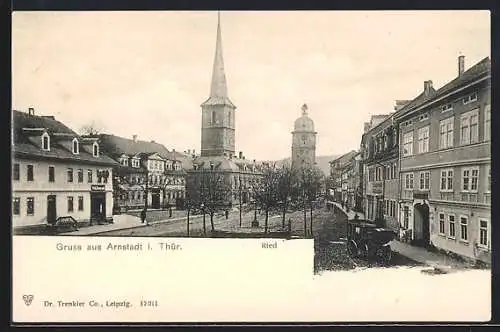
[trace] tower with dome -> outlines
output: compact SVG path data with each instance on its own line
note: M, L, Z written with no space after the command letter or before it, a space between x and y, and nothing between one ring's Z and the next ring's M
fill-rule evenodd
M317 133L315 130L313 120L308 115L308 108L305 103L302 107L302 116L297 119L294 124L294 129L292 133L293 138L292 141L292 168L296 169L303 168L310 168L316 164L316 137Z

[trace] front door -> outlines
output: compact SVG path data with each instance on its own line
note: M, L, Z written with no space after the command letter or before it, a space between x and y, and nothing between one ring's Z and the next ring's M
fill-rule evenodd
M94 222L100 222L105 220L106 214L106 207L105 194L103 193L91 193L91 221Z
M54 224L55 223L57 218L56 203L56 196L54 195L48 195L47 198L47 223L52 224Z
M429 206L426 204L416 204L414 208L414 243L419 246L426 247L429 245L430 239L430 229L429 210Z
M153 209L159 209L160 207L160 194L158 193L152 193L152 201L151 205Z

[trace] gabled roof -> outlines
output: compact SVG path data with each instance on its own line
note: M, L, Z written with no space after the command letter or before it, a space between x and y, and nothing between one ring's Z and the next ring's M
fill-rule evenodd
M75 136L79 141L83 139L71 129L53 117L39 116L29 114L21 111L13 110L13 119L12 123L13 135L13 151L17 156L29 158L44 158L96 164L113 165L117 164L114 160L101 152L98 157L94 157L91 152L83 148L79 148L79 154L73 154L70 145L66 144L65 140L56 139L57 134L67 134L67 138L72 140ZM37 145L37 140L30 134L26 134L23 128L45 128L51 138L50 147L50 151L41 150L41 145ZM63 138L65 135L58 135ZM44 131L39 131L40 135Z
M98 134L101 144L101 148L108 153L114 155L120 155L125 154L129 156L134 156L138 155L142 156L146 154L152 155L151 154L157 153L163 158L167 160L170 153L166 147L161 144L154 142L150 142L139 140L134 141L133 139L129 139L113 135L107 134Z
M334 163L339 162L343 163L348 161L355 156L358 152L359 151L352 150L351 151L347 153L342 155L331 161L330 160L330 164Z
M471 83L481 77L489 75L491 70L491 61L489 57L488 56L467 70L461 75L446 84L430 95L425 97L423 93L418 96L394 115L395 117L400 118L427 102L443 96L453 91L454 90Z

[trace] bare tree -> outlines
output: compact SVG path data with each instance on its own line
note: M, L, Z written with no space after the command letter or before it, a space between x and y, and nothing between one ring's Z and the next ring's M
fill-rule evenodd
M265 211L265 233L268 233L268 228L269 212L278 205L278 196L277 192L280 177L279 172L274 166L267 165L264 169L262 176L259 181L254 184L253 189L253 193L255 201L261 210Z
M313 231L313 213L314 203L318 197L321 192L322 187L324 183L324 174L319 168L315 167L308 168L304 168L301 170L302 180L301 182L302 188L304 207L304 228L305 236L307 236L306 210L309 206L310 218L310 232L312 237Z
M293 179L294 175L291 166L287 163L282 165L281 169L278 170L278 174L277 195L278 200L281 205L282 219L282 227L285 227L286 216L286 212L288 208L289 201L291 200L293 185Z
M213 220L215 213L228 207L230 199L229 195L231 188L229 181L225 174L214 170L212 168L209 170L201 169L190 174L186 183L186 195L188 202L189 210L196 207L202 210L203 216L203 226L205 236L206 232L205 214L208 213L210 215L211 231L215 230L214 220Z
M99 134L103 131L103 127L99 125L93 120L93 121L81 127L80 130L81 135L95 136Z

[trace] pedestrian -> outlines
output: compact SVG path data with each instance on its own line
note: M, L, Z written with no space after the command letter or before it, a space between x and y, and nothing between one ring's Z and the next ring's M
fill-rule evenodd
M357 213L355 213L354 220L359 220L359 217Z
M144 208L141 212L140 219L141 217L141 223L144 223L146 219L146 209Z
M228 219L229 213L229 211L227 210L225 210L225 218Z

